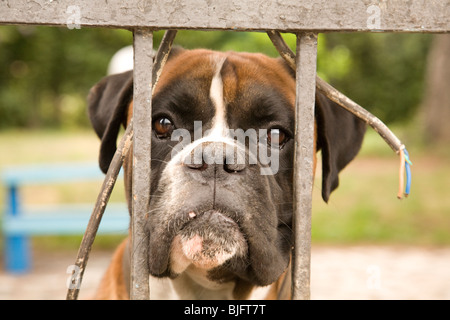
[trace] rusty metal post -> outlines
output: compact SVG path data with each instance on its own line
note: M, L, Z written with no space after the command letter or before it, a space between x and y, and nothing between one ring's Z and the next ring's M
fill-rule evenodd
M130 291L130 299L139 300L149 299L150 294L149 283L148 260L148 250L145 242L147 238L145 230L146 216L149 210L150 194L150 185L149 181L151 172L150 159L151 161L151 118L152 110L151 106L152 88L153 46L153 34L152 30L145 28L139 28L134 30L134 68L133 75L134 79L133 106L134 137L133 144L133 173L131 239L131 268Z
M294 244L292 255L292 299L310 299L310 270L311 248L311 221L312 199L314 142L314 116L316 67L317 53L317 33L299 33L297 37L296 72L296 113L295 136L294 173L294 214L293 218Z

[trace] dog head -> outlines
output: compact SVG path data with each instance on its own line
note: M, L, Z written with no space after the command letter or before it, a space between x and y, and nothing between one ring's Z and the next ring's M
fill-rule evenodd
M149 268L151 275L159 277L175 277L181 273L192 269L201 270L211 280L220 282L239 279L258 285L267 285L276 280L288 266L292 241L291 221L292 217L295 81L293 74L281 59L273 59L260 54L236 53L223 53L204 50L189 51L177 48L172 52L153 95L152 104L152 158L150 210L148 215L149 247ZM320 93L316 93L316 149L322 151L322 197L327 202L331 192L338 186L338 174L355 156L360 148L365 129L364 123L326 98ZM100 159L101 168L105 173L116 149L117 135L122 124L126 126L132 115L132 71L104 78L91 90L89 98L89 114L94 128L101 140ZM129 202L131 194L131 156L125 162L125 183Z

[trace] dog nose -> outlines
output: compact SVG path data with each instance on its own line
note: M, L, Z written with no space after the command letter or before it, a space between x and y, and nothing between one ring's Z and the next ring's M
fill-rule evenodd
M230 173L235 173L242 172L246 167L245 158L241 152L237 150L237 147L221 142L204 142L195 147L184 159L184 163L188 168L201 171L223 168L223 171Z

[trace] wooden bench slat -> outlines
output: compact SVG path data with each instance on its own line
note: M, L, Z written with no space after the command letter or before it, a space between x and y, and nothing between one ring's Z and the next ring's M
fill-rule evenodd
M2 183L7 186L17 185L44 184L64 182L102 180L104 175L99 168L98 164L94 163L74 163L72 164L42 164L22 166L10 166L6 167L2 170L1 179Z
M103 181L104 175L99 168L97 163L85 162L87 163L64 163L11 166L2 169L0 180L7 190L5 214L2 218L2 231L5 238L5 266L8 271L15 273L24 273L30 269L31 259L29 242L28 237L39 235L72 235L84 233L93 209L93 205L76 203L70 204L54 204L29 206L18 196L20 188L27 185L46 185L58 183L65 184L88 181ZM105 215L99 228L98 232L104 234L127 234L129 226L129 215L126 203L110 203L106 209Z

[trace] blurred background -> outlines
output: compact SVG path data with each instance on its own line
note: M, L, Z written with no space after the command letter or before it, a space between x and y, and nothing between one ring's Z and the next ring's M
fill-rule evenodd
M450 118L450 35L369 33L320 34L318 48L318 74L336 88L377 116L391 128L407 147L413 164L413 180L410 198L397 201L398 175L398 157L372 129L368 129L361 153L341 174L340 186L332 195L328 205L320 199L320 169L316 176L314 192L312 235L313 245L319 248L339 247L350 248L358 247L417 248L428 251L450 248L450 198L447 193L450 188L450 127L447 122ZM69 30L64 28L1 26L0 32L0 170L12 165L87 162L96 163L100 144L89 123L86 107L86 97L89 89L105 75L112 56L120 49L132 43L132 33L126 30L94 29ZM228 50L260 52L276 57L277 53L265 33L179 31L175 43L186 48L207 48L224 51ZM21 196L28 204L77 203L94 203L101 186L100 181L51 185L23 186ZM82 234L67 236L55 235L37 236L31 238L33 258L63 253L74 261ZM94 251L107 252L114 248L124 236L104 235L95 240ZM6 190L3 184L0 188L0 224L4 215L6 201ZM112 201L124 202L122 182L119 181L112 196ZM441 288L436 298L450 298L450 278L447 277L447 290ZM0 281L0 298L11 297L11 288L3 287ZM295 35L285 34L285 40L295 51ZM438 251L440 255L445 252L446 267L450 268L450 257L447 251ZM155 49L164 33L155 32Z

